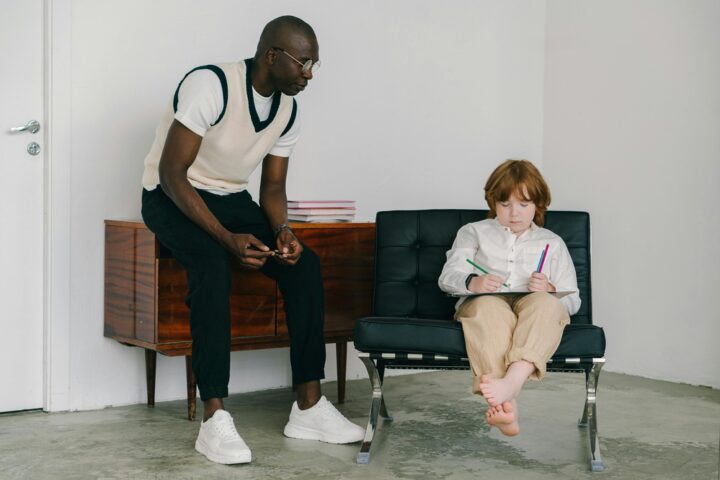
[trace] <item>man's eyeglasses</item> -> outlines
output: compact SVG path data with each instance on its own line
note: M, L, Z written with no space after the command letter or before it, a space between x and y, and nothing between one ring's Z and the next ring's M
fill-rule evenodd
M314 74L319 68L321 64L320 60L314 62L310 59L304 62L297 59L282 48L278 47L271 47L272 49L281 51L282 52L294 61L300 65L301 65L303 73L311 72Z

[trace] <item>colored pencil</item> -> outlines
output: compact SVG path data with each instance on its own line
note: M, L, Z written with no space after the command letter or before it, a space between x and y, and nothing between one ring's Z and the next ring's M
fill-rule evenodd
M536 271L541 274L543 268L547 253L549 248L549 244L546 244L546 246L541 254Z
M479 270L485 274L490 274L487 270L475 263L469 259L466 259L466 261ZM505 283L502 285L509 288L509 286Z

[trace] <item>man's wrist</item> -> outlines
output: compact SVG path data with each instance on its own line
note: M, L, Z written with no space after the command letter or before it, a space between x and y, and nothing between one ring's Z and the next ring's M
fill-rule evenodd
M232 238L233 234L228 230L221 226L213 232L211 232L211 236L213 236L217 242L221 244L223 247L227 248L232 242Z
M287 230L293 233L291 227L287 224L285 223L281 223L273 228L273 232L275 237L277 237L282 231Z

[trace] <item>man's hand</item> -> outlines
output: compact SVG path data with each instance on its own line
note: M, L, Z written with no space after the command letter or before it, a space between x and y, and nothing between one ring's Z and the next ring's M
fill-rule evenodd
M280 231L276 240L277 248L280 253L274 257L282 265L295 265L299 259L303 249L303 247L290 229L284 229Z
M268 257L275 255L267 246L251 234L230 234L229 238L224 242L227 249L238 258L241 264L246 267L252 269L260 269L265 263Z
M537 272L533 272L529 280L528 286L528 290L532 292L555 292L556 290L555 286L551 284L546 276L542 273Z
M503 284L503 279L495 275L489 274L473 277L468 286L468 290L475 293L492 293L498 291Z

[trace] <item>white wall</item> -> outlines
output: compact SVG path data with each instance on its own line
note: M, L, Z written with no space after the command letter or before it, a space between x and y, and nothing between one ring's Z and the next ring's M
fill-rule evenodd
M289 198L352 198L358 200L358 220L371 220L380 209L431 207L481 207L483 181L494 166L510 156L540 160L542 149L542 122L545 3L531 0L508 3L466 0L449 3L428 0L276 2L167 0L49 0L53 24L52 118L64 122L54 126L56 151L52 152L51 202L57 231L50 241L54 270L50 278L55 311L51 312L53 385L51 409L82 409L141 402L145 399L143 351L103 338L103 219L139 219L141 162L151 143L155 125L183 73L197 65L252 57L262 25L279 14L296 14L315 26L323 65L309 89L298 97L304 135L292 158L288 184ZM233 353L231 392L289 385L290 377L287 349ZM184 398L184 363L180 358L158 358L157 400ZM367 375L350 350L348 376L354 378ZM335 378L334 355L328 355L327 378ZM257 192L256 177L250 191Z
M593 271L594 321L606 328L608 369L655 378L720 387L720 296L717 291L720 262L720 187L720 3L712 0L670 1L648 0L579 2L572 0L551 0L547 5L543 165L554 194L553 208L589 209L593 224Z

